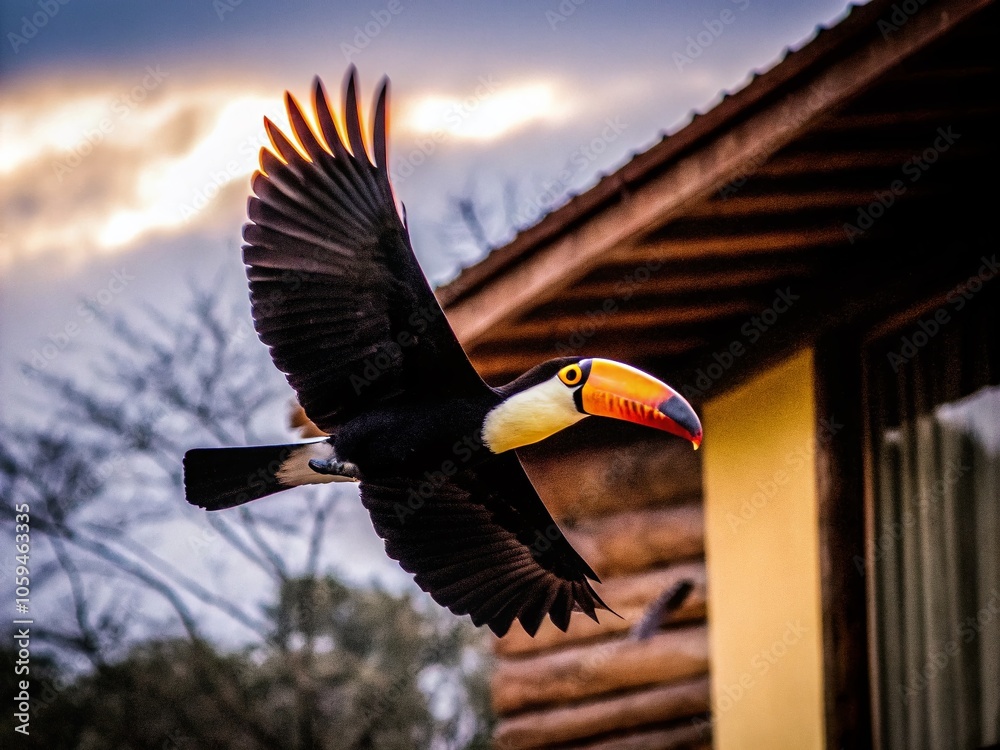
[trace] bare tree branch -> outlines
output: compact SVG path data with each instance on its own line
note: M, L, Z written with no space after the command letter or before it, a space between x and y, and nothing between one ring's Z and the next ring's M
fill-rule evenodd
M158 572L181 587L185 591L204 603L228 615L262 637L266 637L268 630L266 623L242 610L227 599L205 588L161 557L125 535L118 536L118 542L129 549L131 553L139 557Z

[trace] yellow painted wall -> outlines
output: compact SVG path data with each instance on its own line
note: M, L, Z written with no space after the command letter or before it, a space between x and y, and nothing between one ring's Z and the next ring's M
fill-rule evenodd
M804 350L745 384L705 404L704 477L714 746L720 750L810 750L824 747L824 720L818 518L815 461L817 438L812 350Z

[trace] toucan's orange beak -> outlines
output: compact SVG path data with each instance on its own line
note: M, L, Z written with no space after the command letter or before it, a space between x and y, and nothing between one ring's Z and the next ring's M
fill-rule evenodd
M610 417L666 431L691 441L695 449L699 448L702 438L702 428L699 418L687 401L672 388L653 377L633 367L609 360L595 358L590 360L590 372L581 391L581 405L584 412L591 415Z

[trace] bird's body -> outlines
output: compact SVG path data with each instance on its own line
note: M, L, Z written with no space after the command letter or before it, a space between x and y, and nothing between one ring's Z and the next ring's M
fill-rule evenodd
M473 466L486 458L489 452L484 450L480 432L487 407L492 408L500 400L491 391L480 400L447 398L383 407L359 416L344 425L331 439L337 457L363 468L364 477L422 475L426 472L437 470L449 461L464 466Z
M253 176L244 249L255 328L310 418L328 438L294 445L190 450L184 458L187 500L212 511L232 507L294 486L339 481L360 481L361 498L387 551L441 604L503 635L516 618L533 635L546 613L564 630L571 612L606 608L589 583L598 576L568 543L532 486L514 450L543 439L591 415L615 417L666 430L699 444L702 429L691 407L672 389L642 372L608 360L570 357L543 362L506 386L492 388L478 375L451 329L415 259L389 185L385 143L387 88L384 84L374 112L373 164L362 139L353 72L348 74L342 136L319 81L313 90L318 134L289 95L286 100L298 148L266 120L275 153L261 150L261 171Z

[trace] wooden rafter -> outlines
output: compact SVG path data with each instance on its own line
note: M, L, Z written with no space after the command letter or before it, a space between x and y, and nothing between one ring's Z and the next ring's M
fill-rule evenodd
M860 46L825 66L787 92L759 105L755 112L716 133L698 149L678 158L667 170L622 195L617 203L590 215L489 280L474 293L459 298L449 305L449 319L459 336L468 346L542 301L548 300L594 268L607 253L621 254L634 244L635 238L684 213L751 164L763 161L878 80L884 73L941 36L959 22L989 3L985 0L946 0L911 18L903 29L887 40L872 26Z
M704 290L727 289L773 283L783 280L809 277L813 270L812 265L796 257L776 257L765 265L756 267L734 264L727 268L693 271L678 267L663 266L651 274L648 279L640 282L628 276L631 269L609 265L600 267L600 276L584 280L560 294L560 301L589 300L598 305L606 298L618 299L626 292L647 295L665 295Z

